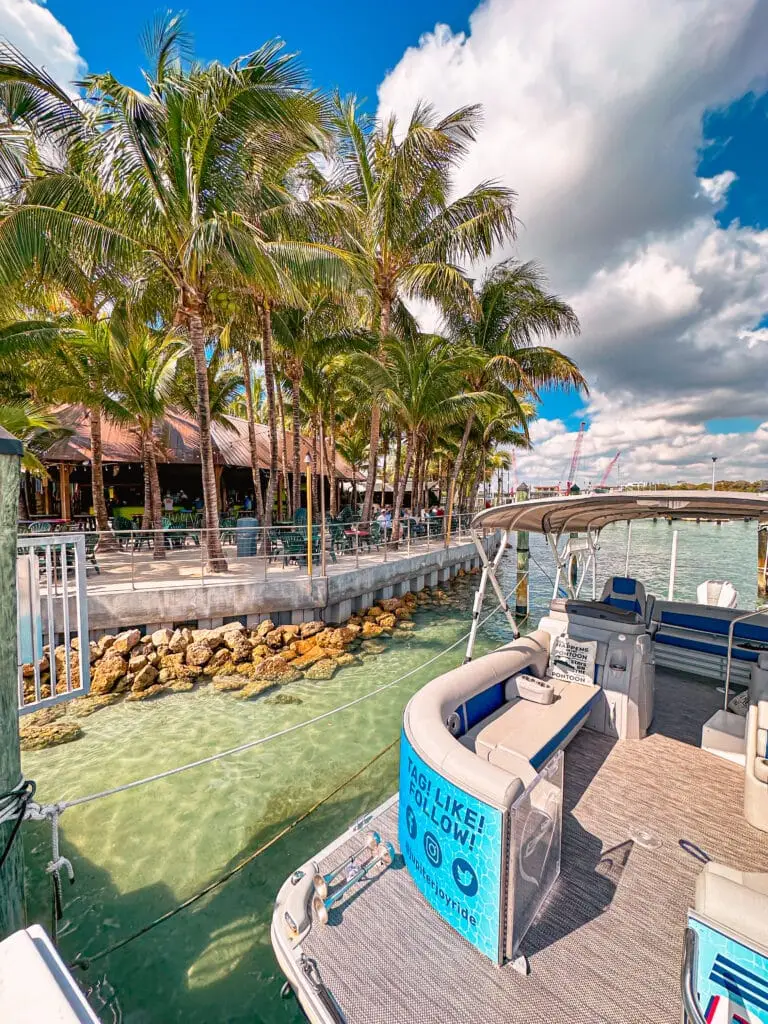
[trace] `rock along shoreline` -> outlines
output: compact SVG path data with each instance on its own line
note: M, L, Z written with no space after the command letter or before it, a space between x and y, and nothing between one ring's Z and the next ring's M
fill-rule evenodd
M230 692L239 699L254 699L302 679L322 681L331 679L341 669L376 657L386 649L385 640L407 639L415 629L414 611L455 603L443 588L426 588L418 593L379 601L351 616L344 624L333 626L318 620L298 625L277 626L268 618L252 630L235 621L213 629L161 629L143 636L138 628L106 635L88 645L92 681L89 694L20 717L21 750L37 750L72 742L85 734L80 720L120 701L145 701L211 684L217 692ZM40 665L42 697L50 696L50 649L46 647ZM64 692L65 650L62 645L54 650L59 692ZM34 700L34 665L23 665L25 702ZM78 672L80 652L76 637L72 642L71 671ZM272 703L300 703L300 698L280 693L270 699ZM458 572L457 581L476 572Z

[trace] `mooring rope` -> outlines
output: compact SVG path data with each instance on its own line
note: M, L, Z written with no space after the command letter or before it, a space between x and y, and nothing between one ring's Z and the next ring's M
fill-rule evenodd
M184 772L260 746L320 722L360 704L392 688L428 667L462 644L469 638L469 631L439 653L395 679L341 705L322 713L267 735L174 768L165 770L146 777L105 790L70 800L61 801L40 809L48 812L48 817L55 809L60 813L70 808L82 805L173 776ZM478 628L485 626L489 620L501 610L500 606L491 611L481 622ZM508 599L514 592L514 587L507 596Z
M399 735L365 764L310 807L299 815L267 841L225 873L173 908L151 921L135 932L90 956L79 956L69 963L70 970L76 968L87 970L91 963L101 959L122 948L180 913L225 883L264 853L349 785L396 746L399 741Z

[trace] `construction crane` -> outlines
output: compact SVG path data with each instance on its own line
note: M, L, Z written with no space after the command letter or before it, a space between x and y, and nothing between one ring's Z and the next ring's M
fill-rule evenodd
M586 422L581 420L574 447L568 474L565 490L566 495L570 494L574 484L577 473L583 445L586 426Z
M598 486L602 487L606 486L607 481L613 468L616 464L620 456L621 452L618 450L609 463L603 474Z

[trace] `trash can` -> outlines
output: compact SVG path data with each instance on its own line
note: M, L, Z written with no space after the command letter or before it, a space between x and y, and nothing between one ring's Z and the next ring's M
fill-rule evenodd
M258 538L258 520L255 518L240 518L237 523L236 536L236 550L238 558L243 557L255 556L257 554Z

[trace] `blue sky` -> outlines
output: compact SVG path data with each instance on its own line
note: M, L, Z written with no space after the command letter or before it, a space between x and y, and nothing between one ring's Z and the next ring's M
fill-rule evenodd
M267 39L281 37L292 51L300 51L315 85L328 89L337 88L369 99L374 110L377 86L410 44L415 46L420 36L442 20L458 31L466 29L468 17L476 4L462 0L396 0L380 5L367 0L355 4L349 0L290 0L284 3L268 3L263 0L191 0L179 8L187 13L186 24L194 36L197 54L203 59L229 60L258 46ZM140 0L114 6L120 21L105 25L104 4L93 0L48 0L48 8L71 32L91 69L107 67L118 77L140 83L136 72L142 57L139 40L142 29L166 4Z

